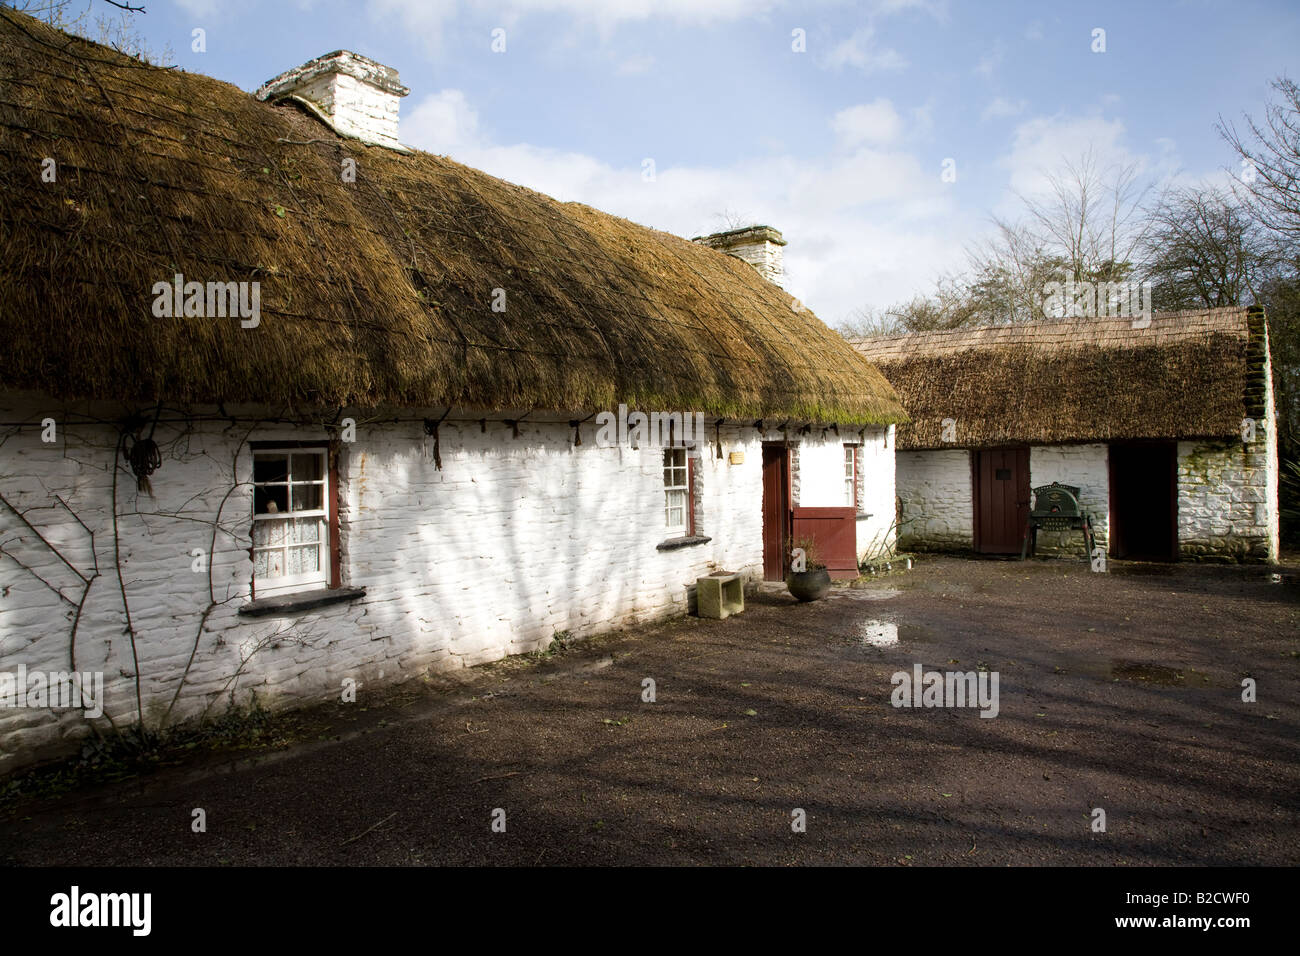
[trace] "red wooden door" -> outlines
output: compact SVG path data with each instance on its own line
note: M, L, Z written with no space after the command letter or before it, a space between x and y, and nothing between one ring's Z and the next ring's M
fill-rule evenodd
M763 460L763 556L765 580L784 580L788 557L788 539L790 523L790 472L789 467L790 451L782 445L764 444L762 448Z
M852 579L858 576L856 540L856 509L850 506L838 507L805 507L797 506L792 509L793 542L798 542L808 537L816 544L817 552L833 579Z
M1004 554L1019 553L1030 507L1029 451L1027 447L1003 447L975 451L973 464L975 525L975 551L988 554Z

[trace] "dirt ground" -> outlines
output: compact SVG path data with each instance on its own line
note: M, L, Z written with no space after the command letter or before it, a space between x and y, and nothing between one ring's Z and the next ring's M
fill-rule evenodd
M312 739L253 756L210 755L134 780L25 806L0 824L0 859L13 864L99 865L644 864L1112 865L1300 863L1300 598L1294 570L1219 566L1112 565L1112 574L1092 574L1081 561L1008 562L922 557L914 567L802 606L777 589L752 596L743 614L721 622L686 618L586 641L541 662L514 659L388 697L311 712ZM976 709L892 707L890 675L917 665L940 671L990 670L999 673L999 715L987 720ZM1258 702L1242 702L1242 680L1256 680ZM207 832L191 832L193 809L206 812ZM1105 810L1106 832L1092 831L1094 808ZM806 811L806 833L791 828L795 808ZM654 680L655 703L642 702L644 679ZM492 830L495 810L504 811L505 832Z

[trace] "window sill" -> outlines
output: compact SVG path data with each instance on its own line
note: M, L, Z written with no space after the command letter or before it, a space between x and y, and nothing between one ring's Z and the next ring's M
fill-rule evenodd
M656 546L658 551L670 551L693 546L704 544L712 540L710 536L702 536L696 535L690 536L674 537L661 542Z
M249 617L296 613L335 604L348 602L364 596L366 592L366 588L345 587L332 589L319 589L272 596L255 600L240 607L238 613Z
M872 513L860 512L855 513L855 520L863 520L868 519L872 517Z

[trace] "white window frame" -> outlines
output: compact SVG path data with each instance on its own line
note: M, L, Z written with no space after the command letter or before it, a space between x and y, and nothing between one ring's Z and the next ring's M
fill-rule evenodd
M300 520L306 518L316 518L318 523L316 546L319 554L319 570L307 573L285 574L269 578L258 578L255 569L253 584L255 598L318 589L329 588L332 563L332 544L330 538L329 517L330 496L333 492L328 453L326 446L257 448L252 451L253 459L264 457L287 459L285 481L267 482L253 481L255 502L258 487L286 487L289 510L283 513L258 514L254 503L254 532L258 522ZM293 512L293 488L313 485L321 488L321 508ZM320 461L320 480L294 481L292 469L294 455L317 457ZM288 554L291 544L259 546L254 533L253 563L256 570L258 552L280 551L284 554L282 567L288 568Z
M857 445L845 445L844 480L847 490L847 506L852 507L856 510L858 506L857 496L858 462Z
M664 513L667 532L669 537L684 537L688 535L691 522L691 510L693 506L690 491L690 458L689 449L683 446L663 448L662 464L664 473ZM680 523L673 523L672 512L679 506L674 504L675 496L679 496L682 519ZM678 484L674 483L679 471L682 483ZM679 453L681 457L681 465L676 463Z

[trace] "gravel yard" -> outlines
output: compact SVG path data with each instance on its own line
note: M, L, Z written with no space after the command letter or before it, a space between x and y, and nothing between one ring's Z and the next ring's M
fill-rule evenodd
M291 743L265 751L201 755L146 776L22 805L0 825L0 858L16 864L338 864L641 864L1099 865L1300 864L1300 590L1291 569L1209 566L1112 565L1112 574L1092 574L1081 561L1008 562L925 556L915 566L802 606L774 587L750 596L745 613L721 622L685 618L592 639L540 660L516 659L294 716ZM891 675L927 671L998 674L997 717L988 720L974 707L895 708ZM193 809L206 811L207 832L191 832ZM1258 702L1242 702L1244 678L1256 681ZM1092 829L1097 808L1105 811L1106 831ZM654 682L654 702L643 702L647 677ZM794 830L801 809L807 832Z

